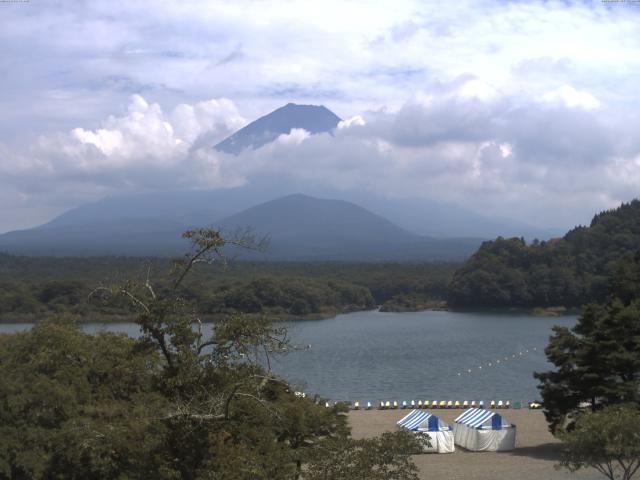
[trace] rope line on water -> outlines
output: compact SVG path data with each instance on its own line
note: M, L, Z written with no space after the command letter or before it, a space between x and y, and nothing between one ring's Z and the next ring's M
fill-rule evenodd
M516 353L511 354L495 360L486 362L486 363L473 368L469 368L457 373L457 376L460 377L464 375L472 374L482 370L484 368L491 368L501 366L506 364L510 360L523 358L532 353L538 351L538 347L532 347L532 348L523 350Z

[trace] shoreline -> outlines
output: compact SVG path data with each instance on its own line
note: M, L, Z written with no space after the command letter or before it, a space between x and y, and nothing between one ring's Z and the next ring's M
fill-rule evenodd
M538 317L560 317L576 315L580 315L581 309L558 307L506 308L461 308L457 309L442 305L416 309L405 309L391 310L383 309L383 305L376 305L375 308L349 308L339 311L325 311L307 314L302 316L298 315L264 312L244 315L263 315L271 318L273 322L285 322L316 321L332 319L340 315L347 315L353 313L371 312L388 313L400 313L440 312L488 314L533 316ZM135 322L135 315L125 315L121 314L105 315L94 314L94 318L87 319L86 315L76 322L80 324L98 323L105 324ZM15 316L10 315L0 316L0 324L34 324L57 314L53 312L49 312L38 318L33 318L36 314L20 315ZM243 314L242 312L208 314L201 316L202 323L214 323L218 317L235 314ZM73 315L80 315L69 312Z

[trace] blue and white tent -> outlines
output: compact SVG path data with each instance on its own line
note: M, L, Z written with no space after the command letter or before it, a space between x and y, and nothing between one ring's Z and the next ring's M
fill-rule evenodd
M400 427L415 432L415 433L428 438L430 446L423 444L423 452L453 453L455 449L453 432L450 426L440 421L439 418L423 410L413 410L396 423Z
M515 449L516 431L515 425L508 424L501 415L494 411L489 410L472 408L467 410L455 419L453 428L454 432L455 443L464 448L473 451L502 451L511 450Z

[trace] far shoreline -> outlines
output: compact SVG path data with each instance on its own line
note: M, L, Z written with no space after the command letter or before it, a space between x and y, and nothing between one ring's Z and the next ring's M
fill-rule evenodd
M336 318L337 316L358 313L374 312L395 314L429 312L444 312L478 314L489 314L542 317L561 317L577 315L581 315L581 309L561 307L537 307L531 308L515 307L485 308L454 308L437 306L437 307L415 309L383 310L382 305L378 305L374 308L358 309L347 309L343 311L328 311L309 314L303 316L288 314L274 314L266 313L262 314L277 323L290 323L327 320ZM135 323L135 315L109 315L99 316L94 314L89 318L84 317L77 319L76 324L102 324ZM49 313L37 318L32 314L25 316L20 315L0 317L0 325L19 324L33 325L56 315L55 313ZM261 315L261 314L237 312L231 312L220 314L204 315L200 317L201 321L206 324L211 324L224 315L244 314L249 315ZM70 313L75 318L78 314Z

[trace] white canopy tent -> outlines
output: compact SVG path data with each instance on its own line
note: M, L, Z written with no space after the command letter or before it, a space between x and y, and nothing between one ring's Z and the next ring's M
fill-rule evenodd
M455 442L458 445L470 451L504 451L515 449L516 433L516 426L506 423L501 415L494 411L481 409L469 409L455 419L453 427Z
M449 426L439 420L439 418L426 411L412 410L410 413L397 422L398 426L429 438L430 446L423 445L423 451L431 453L453 453L455 450L453 432Z

